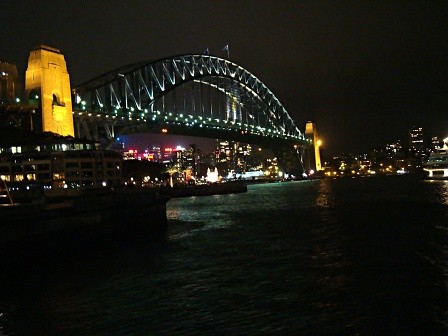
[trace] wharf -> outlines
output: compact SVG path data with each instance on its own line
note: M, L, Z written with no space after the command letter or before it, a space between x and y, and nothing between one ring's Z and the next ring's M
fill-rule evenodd
M157 191L149 189L94 189L71 192L62 190L36 202L0 206L0 245L41 241L47 238L61 239L72 239L72 237L80 237L137 233L144 231L149 232L166 226L166 203L170 197L166 195L160 195Z
M81 242L87 237L134 235L147 235L167 228L166 206L167 201L173 198L247 192L247 187L246 183L238 181L215 184L190 186L162 189L140 188L97 189L75 190L60 189L40 196L31 202L0 205L0 245L7 246L18 243L22 246L32 243L44 242L48 240Z

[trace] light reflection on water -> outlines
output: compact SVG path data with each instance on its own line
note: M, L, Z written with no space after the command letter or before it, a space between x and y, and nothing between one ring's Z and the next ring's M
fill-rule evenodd
M73 335L78 334L101 335L271 335L279 334L310 335L442 335L447 322L446 289L448 276L447 239L448 208L446 183L389 178L321 180L251 185L247 193L240 194L173 199L167 204L168 234L147 244L125 242L100 250L96 248L84 257L64 259L63 263L44 263L33 270L23 267L0 295L0 304L16 327L17 334Z
M440 196L442 200L443 204L448 205L448 181L444 181L441 183L441 187Z

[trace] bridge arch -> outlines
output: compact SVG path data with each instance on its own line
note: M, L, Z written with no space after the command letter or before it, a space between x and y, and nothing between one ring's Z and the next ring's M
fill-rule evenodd
M87 115L108 120L113 124L133 124L142 125L153 124L182 125L225 131L230 130L246 134L303 144L307 141L276 96L254 75L242 67L226 59L207 55L181 55L149 62L135 63L109 72L74 88L72 101L75 115ZM196 90L209 90L206 96L209 102L203 100L200 111L185 108L185 91L194 99L202 99L203 91L199 94ZM176 89L184 88L183 94L184 101L183 106L176 105ZM213 102L215 96L225 105L225 111L215 111ZM170 96L174 96L174 108L162 109L158 105L164 105Z

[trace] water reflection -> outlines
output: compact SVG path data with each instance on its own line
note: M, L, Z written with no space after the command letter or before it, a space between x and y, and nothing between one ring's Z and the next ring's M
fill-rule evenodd
M428 183L403 179L346 179L280 183L250 186L248 192L243 194L171 200L167 207L169 227L167 235L151 242L127 243L119 239L102 250L96 245L82 247L85 256L61 256L60 261L24 262L15 273L0 271L0 278L7 276L8 285L0 286L0 327L14 320L15 335L225 335L271 335L286 334L309 335L441 335L446 323L446 285L448 281L447 234L448 212L447 203L448 187L446 183Z
M443 181L443 183L441 183L440 194L441 199L443 204L448 205L448 181Z
M331 180L327 179L323 179L325 180L320 180L318 184L317 183L316 205L319 207L330 207L334 206L335 202L334 197L335 196L332 189L332 185Z

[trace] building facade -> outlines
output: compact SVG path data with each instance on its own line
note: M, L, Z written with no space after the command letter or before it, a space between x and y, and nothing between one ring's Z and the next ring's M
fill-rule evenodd
M409 147L411 150L418 151L422 151L424 148L424 141L423 128L420 126L413 126L409 131Z
M62 139L56 141L33 144L0 146L0 178L8 183L11 188L20 188L32 185L40 185L48 189L55 188L62 188L66 189L77 188L114 187L122 184L122 159L120 154L114 151L104 150L98 150L96 144L72 139Z

